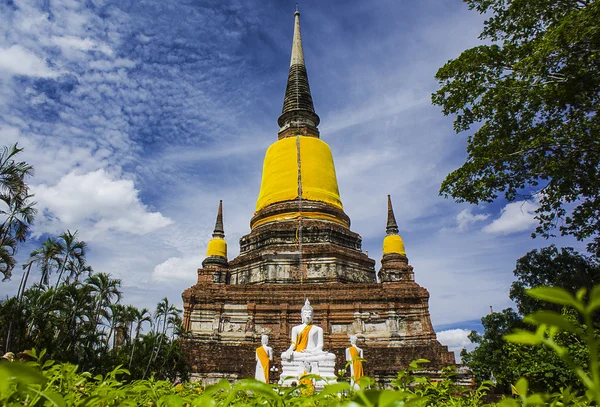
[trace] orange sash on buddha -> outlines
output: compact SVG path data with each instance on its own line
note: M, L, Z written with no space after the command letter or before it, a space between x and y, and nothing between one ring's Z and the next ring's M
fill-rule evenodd
M297 352L300 352L306 349L308 342L309 332L313 325L309 324L303 329L296 339L295 348L294 350Z
M260 346L260 347L256 349L256 354L262 366L264 372L264 376L266 383L269 383L269 366L270 362L269 357L266 351L263 346Z
M355 359L360 357L359 353L356 347L355 346L351 346L350 348L349 346L349 352L352 359L352 364L354 375L354 379L356 383L359 383L359 379L365 374L363 372L362 361Z

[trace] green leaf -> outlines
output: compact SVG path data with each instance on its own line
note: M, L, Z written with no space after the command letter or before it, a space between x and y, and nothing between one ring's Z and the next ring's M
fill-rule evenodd
M518 407L517 401L511 398L505 398L498 403L498 407Z
M50 391L39 391L35 389L30 389L42 397L48 400L51 404L52 405L56 407L66 407L66 403L62 396L58 393Z
M389 390L381 390L378 399L376 406L381 407L393 407L400 406L404 405L404 400L406 397L406 393L397 391Z
M352 390L351 389L351 385L347 382L338 382L338 383L326 385L322 391L320 393L321 395L325 395L336 394L348 391Z
M546 405L544 397L540 394L538 393L527 397L525 401L525 405Z
M361 406L365 406L370 407L376 406L378 401L381 390L364 390L357 392L355 396L352 400Z
M192 399L192 406L197 407L215 407L217 404L215 400L211 397L207 395L202 395Z
M0 378L4 378L3 385L13 382L24 384L38 384L43 386L46 382L46 378L36 369L20 362L5 362L0 364Z
M572 306L578 309L579 303L568 291L561 288L555 287L536 287L531 289L527 290L527 294L534 298L556 304Z
M376 380L368 376L362 376L360 379L360 385L361 389L365 389L371 386L376 384Z
M587 305L586 311L587 313L591 313L595 311L599 308L600 308L600 285L596 285L592 290L590 293L588 307Z
M204 394L208 395L212 395L217 393L220 391L229 391L231 387L230 383L225 379L221 379L220 381L215 384L206 387L204 391Z
M158 402L159 407L160 406L173 407L179 407L183 406L184 402L184 401L180 396L176 395L165 395L160 398Z
M573 333L577 333L577 328L563 316L555 312L551 311L540 310L533 314L529 315L524 318L524 322L530 323L536 325L545 324L558 327L562 330Z
M503 336L504 340L508 342L523 344L528 345L540 345L542 342L542 337L536 334L529 331L521 330L515 330L514 333Z
M411 362L408 367L408 370L418 370L422 368L420 365L430 363L430 361L426 359L418 359Z
M528 390L528 383L527 379L523 378L520 378L515 385L515 387L517 390L519 394L519 395L524 396L527 394Z
M233 387L233 391L249 391L258 394L260 394L270 400L281 400L280 396L274 390L271 386L265 383L252 379L242 379L237 382Z
M428 398L426 397L416 397L407 401L402 405L405 407L412 407L423 406L427 405Z

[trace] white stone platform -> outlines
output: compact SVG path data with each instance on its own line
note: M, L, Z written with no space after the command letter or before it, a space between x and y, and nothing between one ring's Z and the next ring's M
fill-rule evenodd
M279 382L277 383L281 386L288 387L299 384L300 377L305 374L313 374L321 376L324 380L319 380L315 382L315 390L321 390L326 384L337 383L337 378L335 368L335 355L328 353L325 360L315 360L315 358L308 358L304 360L287 360L282 357L282 369Z

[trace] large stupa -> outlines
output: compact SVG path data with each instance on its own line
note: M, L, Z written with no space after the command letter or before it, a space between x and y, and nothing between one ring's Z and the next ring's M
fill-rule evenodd
M324 328L324 343L327 350L336 354L339 368L344 366L344 351L350 335L357 336L366 358L365 373L382 381L388 381L413 360L423 358L430 360L428 368L433 371L454 363L454 354L438 342L430 320L428 305L429 293L415 282L413 270L408 261L389 197L386 233L383 243L383 258L376 278L375 261L361 250L361 236L350 229L350 219L344 211L338 188L332 153L328 145L320 139L318 127L320 120L314 109L304 58L300 28L300 13L296 10L290 67L277 140L267 149L263 168L262 181L254 215L250 221L250 233L240 238L240 255L228 261L223 221L223 210L220 202L214 232L195 285L184 291L184 325L192 334L186 345L194 377L208 382L222 377L232 379L254 376L255 348L261 344L261 334L268 334L276 355L288 348L291 327L300 323L300 309L308 296L314 309L315 323Z

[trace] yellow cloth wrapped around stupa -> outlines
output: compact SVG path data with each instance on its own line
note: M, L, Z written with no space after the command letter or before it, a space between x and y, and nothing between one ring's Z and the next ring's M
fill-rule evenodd
M384 238L383 245L383 254L395 253L399 254L406 255L404 243L402 239L399 235L396 234L392 235L388 235Z
M221 238L214 238L209 241L207 249L206 256L207 257L215 256L227 258L227 244L225 240Z
M341 209L342 205L339 193L333 158L329 146L319 138L304 136L283 138L272 144L267 151L264 162L261 187L256 206L257 212L273 203L296 199L299 194L299 180L302 184L302 199L325 202ZM297 174L300 168L300 180Z

